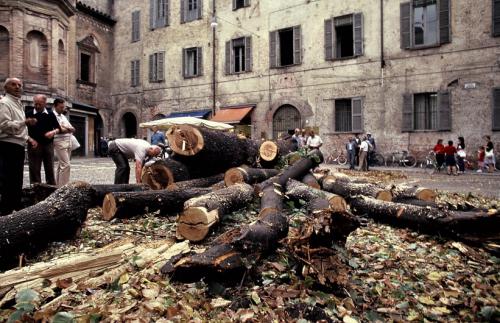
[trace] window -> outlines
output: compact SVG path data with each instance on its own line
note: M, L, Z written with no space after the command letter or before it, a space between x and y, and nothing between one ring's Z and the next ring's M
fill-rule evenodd
M132 12L132 42L136 42L140 40L140 11L136 11Z
M359 56L363 55L363 17L361 13L360 13L337 17L325 20L325 56L326 60L329 60Z
M500 0L492 0L492 9L493 7L492 14L493 21L492 24L493 36L495 37L500 36Z
M335 132L363 132L362 107L362 98L355 98L339 99L334 101L335 119Z
M140 61L138 60L135 60L131 61L131 86L134 87L139 86L140 84Z
M183 76L186 78L194 77L202 75L202 47L195 47L193 48L183 49Z
M202 15L202 0L181 0L181 23L189 22L194 20L201 19Z
M495 88L493 91L493 111L492 130L499 131L500 131L500 88Z
M405 49L432 46L451 42L450 13L450 0L413 0L410 2L400 4L400 16L401 48Z
M91 56L85 53L81 53L80 56L80 80L84 81L89 82L91 81L90 77L91 73L90 66L91 68Z
M3 80L9 77L10 53L10 39L8 30L2 26L0 26L0 80Z
M280 67L301 64L301 26L294 26L296 27L270 32L270 64L271 68L276 67Z
M250 6L250 0L233 0L233 10L235 10L246 7Z
M149 81L152 82L159 82L164 81L164 52L160 52L152 54L149 57Z
M164 27L168 25L169 5L169 0L150 0L150 29L154 29Z
M226 42L226 74L233 74L245 72L250 72L252 69L252 54L251 37L242 37Z
M49 84L49 48L47 39L44 34L38 31L33 30L28 33L24 42L24 65L23 63L24 81L30 83L34 83L46 86Z
M403 131L424 130L439 130L446 131L451 130L451 120L450 97L449 92L430 92L428 93L405 94L403 97Z

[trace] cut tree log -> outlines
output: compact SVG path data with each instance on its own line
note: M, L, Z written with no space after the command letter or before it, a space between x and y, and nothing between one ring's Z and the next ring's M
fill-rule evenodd
M366 178L362 178L353 176L350 176L344 173L340 172L331 172L326 176L321 179L322 180L330 180L343 181L353 183L370 183Z
M208 234L211 227L219 222L222 216L246 206L253 198L253 187L244 183L239 183L227 188L222 189L203 195L189 199L184 204L184 210L180 215L177 222L177 235L191 241L196 242L203 240Z
M390 190L393 196L393 201L397 202L398 201L412 199L418 199L418 200L434 202L437 196L437 192L434 190L422 187L416 186L411 186L403 184L393 185L386 189Z
M102 210L103 219L108 221L114 218L128 218L143 214L160 210L159 216L162 216L182 211L184 202L189 199L201 195L206 194L212 191L210 188L190 188L192 189L172 190L155 190L140 192L112 192L106 195L103 203Z
M326 191L316 189L308 186L296 180L290 179L287 184L286 196L291 199L297 201L302 200L308 203L314 200L319 198L327 200L329 205L330 210L334 212L345 212L347 208L347 204L344 198L336 194L331 193Z
M200 187L209 187L219 182L224 180L224 174L222 173L220 174L215 175L211 176L178 182L171 184L167 187L167 190L186 189L194 188L195 187L199 188Z
M240 183L254 184L259 183L269 178L278 174L280 170L272 169L263 169L244 167L235 167L227 170L224 176L224 182L227 187Z
M92 202L93 190L89 184L82 182L73 182L60 188L44 200L32 206L13 213L11 215L0 217L0 258L0 267L9 266L13 264L16 256L22 253L33 253L42 249L50 242L65 240L73 237L80 228L86 218L88 209L91 207Z
M408 228L429 234L450 236L468 241L482 242L483 241L500 241L500 215L497 210L496 213L478 212L465 212L442 210L434 208L416 206L399 203L387 202L364 196L356 196L351 199L350 204L352 209L359 214L366 214L378 221L392 225Z
M286 140L279 140L273 141L267 140L262 143L259 148L260 163L262 167L266 168L270 168L274 166L281 158L292 152L297 151L298 147L296 142L290 139Z
M175 182L190 180L190 174L187 167L180 162L172 159L171 157L167 159L161 159L156 161L151 165L143 167L141 178L142 182L148 185L155 190L164 189Z
M321 189L321 186L315 176L311 173L308 173L302 177L301 182L312 188L319 189Z
M374 184L366 183L352 183L344 181L338 181L331 177L327 176L322 182L322 186L323 190L340 195L347 199L353 196L358 195L363 195L376 198L380 200L387 201L392 201L392 195L390 191L381 188Z
M239 139L235 134L218 131L214 131L203 128L199 128L188 125L178 125L170 127L166 134L172 149L176 154L171 158L186 165L192 178L206 177L224 172L232 167L237 167L243 164L254 165L258 154L258 146L256 142L250 139Z
M91 186L94 191L92 207L102 206L106 194L113 192L138 192L151 190L150 189L149 185L145 184L95 184Z

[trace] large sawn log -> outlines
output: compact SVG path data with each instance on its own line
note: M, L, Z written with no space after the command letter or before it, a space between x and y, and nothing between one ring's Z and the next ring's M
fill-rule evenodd
M142 182L148 185L155 190L164 189L175 182L190 180L190 174L188 169L185 165L178 161L169 158L167 159L161 159L156 161L151 165L146 166L143 168L141 178Z
M266 168L270 168L275 166L280 159L288 154L297 150L298 148L297 143L291 139L286 140L277 140L275 141L267 140L260 144L259 151L260 163L262 167Z
M177 182L175 182L167 187L168 190L182 189L186 189L204 187L209 187L220 182L224 180L224 174L222 173L220 174L219 174L207 177L199 178L188 180Z
M373 197L385 201L392 201L392 195L390 191L381 188L374 184L366 183L353 183L346 181L340 181L330 176L326 176L322 181L322 188L327 191L342 196L347 199L353 196L358 195L363 195Z
M240 183L254 184L259 183L273 176L276 176L279 172L279 170L273 169L264 169L244 167L235 167L227 170L224 176L224 182L227 187Z
M388 188L391 192L393 196L393 201L396 202L407 200L412 200L414 199L431 202L435 202L437 195L436 191L428 188L416 186L410 186L408 185L401 184L397 185L393 185Z
M344 198L339 195L334 194L326 191L313 188L306 185L296 180L290 179L287 184L286 196L292 200L297 201L302 200L308 203L312 202L314 200L319 198L327 200L330 210L337 212L345 212L347 208L347 204Z

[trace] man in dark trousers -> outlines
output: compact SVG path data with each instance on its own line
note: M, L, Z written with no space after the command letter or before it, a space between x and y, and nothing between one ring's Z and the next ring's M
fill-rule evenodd
M34 118L38 121L35 126L28 126L29 139L28 140L28 155L30 182L32 184L37 183L41 183L41 168L42 162L44 167L46 183L52 185L56 185L54 173L54 148L53 139L55 135L62 131L56 117L53 113L49 113L46 108L46 103L47 99L45 95L36 95L33 99L35 109L31 112L27 113L27 117Z
M1 196L0 209L0 215L7 215L21 208L21 197L23 182L23 173L25 154L25 148L28 137L27 125L33 125L37 122L34 118L26 119L24 109L21 102L22 86L22 81L16 78L8 78L5 82L4 87L6 94L0 101L0 192Z

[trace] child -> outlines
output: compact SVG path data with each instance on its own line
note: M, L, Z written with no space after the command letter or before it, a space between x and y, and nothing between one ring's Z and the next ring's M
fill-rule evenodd
M456 152L457 154L457 150L453 145L453 141L449 140L451 141L448 141L448 146L446 146L444 150L445 152L445 159L448 170L448 172L447 170L448 175L454 174L452 175L458 175L457 172L455 156Z
M478 168L477 172L481 173L484 167L485 151L485 150L484 146L480 146L478 152Z

